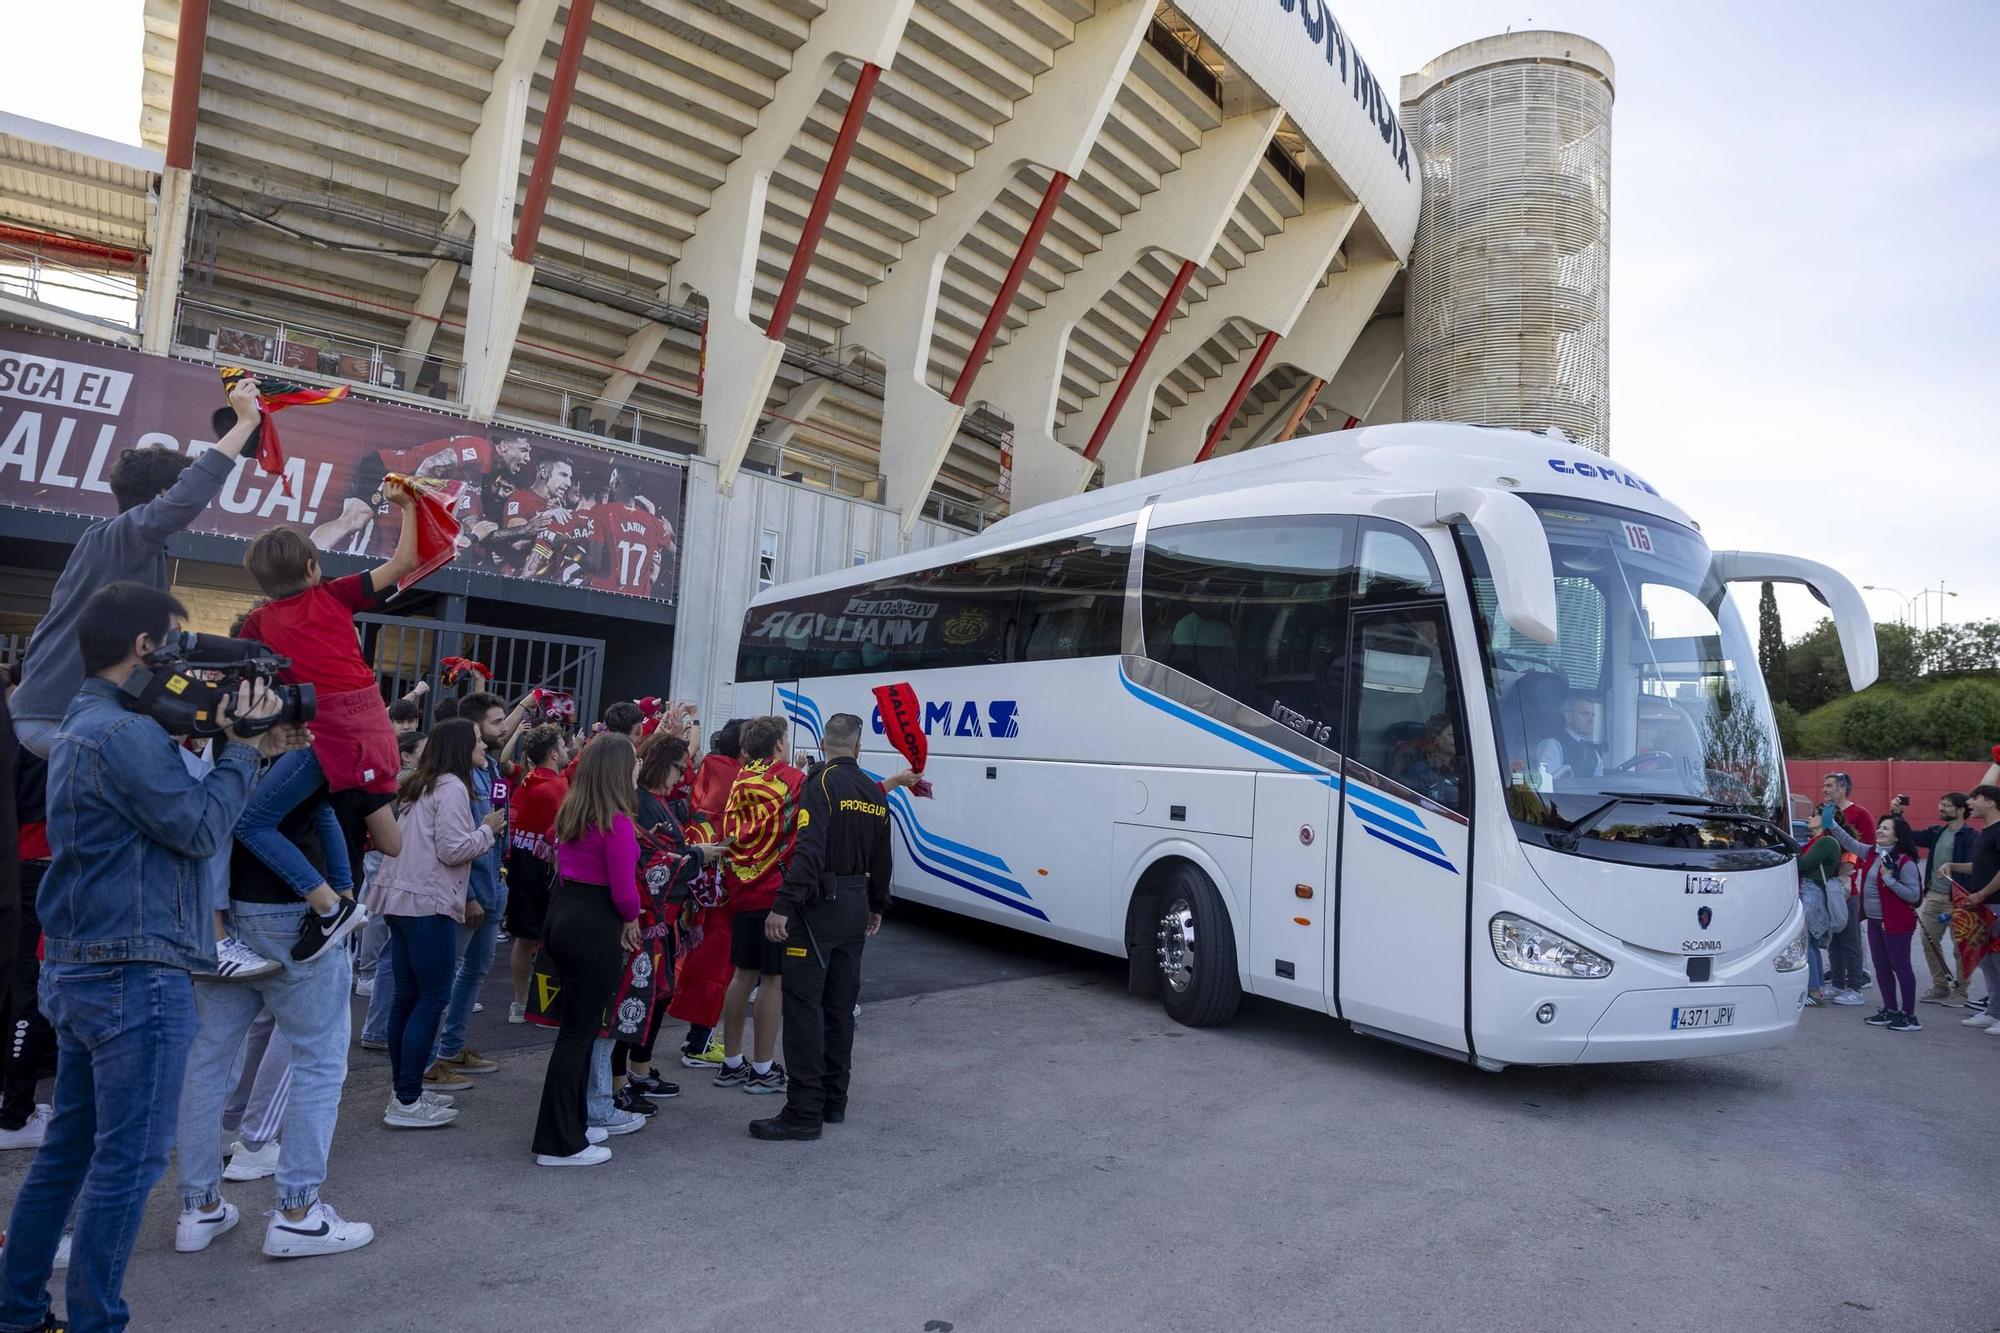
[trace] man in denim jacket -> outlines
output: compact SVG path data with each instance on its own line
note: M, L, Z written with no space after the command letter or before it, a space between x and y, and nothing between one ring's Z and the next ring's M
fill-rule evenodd
M123 1328L130 1316L119 1291L149 1193L163 1172L174 1135L184 1067L196 1025L189 970L213 965L215 957L207 861L227 845L254 778L260 751L232 728L213 770L198 780L184 767L173 738L152 718L124 707L118 685L175 629L187 612L163 589L128 582L111 584L91 596L76 621L85 679L54 738L46 810L52 859L36 898L46 945L38 997L59 1038L59 1066L52 1121L17 1197L0 1259L0 1331L40 1329L50 1315L47 1283L65 1219L81 1193L68 1285L68 1318L75 1329ZM228 715L253 729L279 711L277 696L244 686ZM265 733L259 744L269 752L307 743L303 727L281 727Z

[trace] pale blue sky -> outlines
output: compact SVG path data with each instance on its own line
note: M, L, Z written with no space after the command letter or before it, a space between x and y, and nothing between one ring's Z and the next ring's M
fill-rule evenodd
M1715 545L1786 551L1828 561L1861 583L1952 588L1951 616L2000 616L2000 579L1974 561L2000 562L2000 517L1993 499L1994 423L2000 420L2000 102L1991 62L2000 44L2000 5L1984 0L1926 3L1509 3L1504 0L1338 0L1338 17L1384 82L1458 43L1513 27L1573 30L1605 44L1618 66L1613 138L1612 452L1697 516ZM0 54L0 108L134 143L138 137L141 21L138 0L68 0L14 9ZM1803 593L1786 596L1788 629L1801 630L1818 610ZM1878 618L1892 616L1892 596L1869 596Z

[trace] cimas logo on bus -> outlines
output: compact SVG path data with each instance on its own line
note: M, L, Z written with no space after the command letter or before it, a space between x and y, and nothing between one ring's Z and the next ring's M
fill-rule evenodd
M926 703L922 705L922 729L925 735L1005 739L1016 738L1019 733L1019 701L995 699L982 705L976 701ZM871 724L874 734L880 736L886 733L880 708L872 710Z

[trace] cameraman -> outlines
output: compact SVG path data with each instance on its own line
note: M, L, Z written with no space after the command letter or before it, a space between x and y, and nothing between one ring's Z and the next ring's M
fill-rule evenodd
M85 679L55 735L48 782L50 865L37 896L46 940L39 996L59 1039L59 1067L52 1120L14 1204L7 1247L0 1251L0 1327L37 1328L49 1316L48 1278L65 1219L81 1194L68 1286L68 1318L79 1327L125 1327L129 1314L119 1291L149 1193L162 1174L173 1141L184 1069L196 1024L189 970L214 965L207 885L208 862L227 846L254 777L259 756L308 743L303 727L273 727L254 744L244 739L281 710L279 696L245 682L223 711L230 723L216 767L200 780L189 774L168 731L150 717L126 708L119 686L178 627L186 610L163 589L122 581L94 592L74 622Z

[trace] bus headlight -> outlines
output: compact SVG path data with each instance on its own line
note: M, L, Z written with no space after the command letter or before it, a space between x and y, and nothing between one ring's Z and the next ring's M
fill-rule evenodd
M1558 933L1510 913L1500 913L1489 923L1492 946L1499 961L1510 968L1538 975L1578 979L1596 979L1608 976L1613 969L1610 961Z
M1782 973L1796 972L1806 967L1808 943L1806 932L1802 929L1796 938L1774 956L1773 965L1776 971Z

